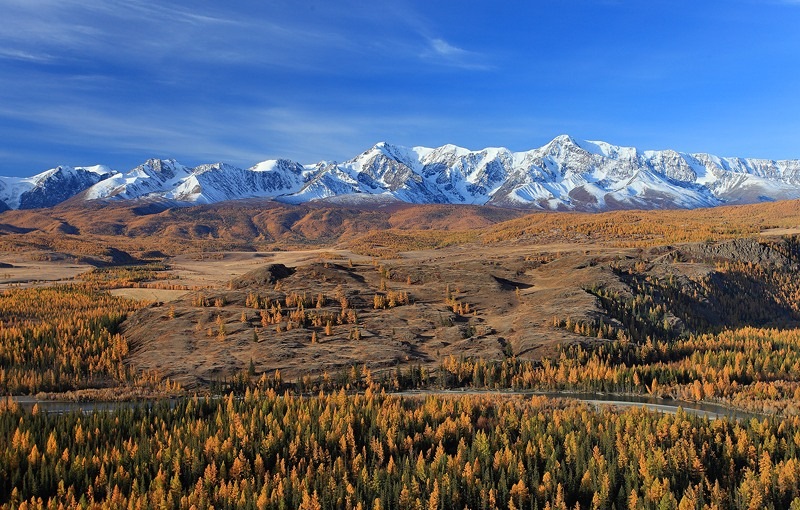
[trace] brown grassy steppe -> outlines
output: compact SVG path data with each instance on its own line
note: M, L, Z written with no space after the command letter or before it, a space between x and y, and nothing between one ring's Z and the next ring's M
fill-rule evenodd
M0 219L0 286L37 286L76 281L149 304L130 314L119 328L131 346L124 362L134 371L160 374L192 389L248 370L271 374L279 369L286 379L365 366L378 373L413 364L434 369L450 358L517 359L537 360L554 354L565 344L585 342L590 324L606 324L615 331L624 327L591 289L601 288L623 298L636 295L635 275L672 279L687 288L718 273L721 262L788 265L795 262L781 254L783 240L800 226L798 201L687 211L622 211L599 214L567 213L534 213L468 206L393 205L382 208L304 205L294 206L259 201L170 209L154 204L82 204L37 211L6 211ZM756 325L790 323L794 319L772 301ZM292 274L269 281L258 276L277 264L289 268ZM708 324L723 324L720 307L707 309ZM679 325L686 320L670 311L659 318ZM143 263L154 269L136 272Z

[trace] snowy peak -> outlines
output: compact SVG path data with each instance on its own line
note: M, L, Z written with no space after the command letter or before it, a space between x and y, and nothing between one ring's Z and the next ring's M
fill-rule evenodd
M114 198L121 199L133 199L149 197L155 195L159 196L171 190L191 174L191 169L182 165L174 160L149 159L144 163L126 173L118 173L90 188L86 195L88 199Z
M84 190L86 200L125 200L152 199L191 204L250 198L267 198L293 203L321 200L341 202L401 201L418 203L486 204L518 208L595 211L630 208L687 208L800 198L800 160L777 161L760 159L725 158L703 153L693 155L672 150L646 151L599 141L580 141L568 135L560 135L541 147L517 153L501 147L473 151L450 144L435 148L397 146L383 141L342 163L324 161L306 166L287 159L265 160L246 170L221 162L189 168L171 159L151 159L124 174L105 167L57 167L27 179L0 178L0 199L9 208L51 206Z
M84 167L74 167L62 165L28 178L0 177L0 200L7 208L16 209L27 209L53 206L76 195L95 184L111 176L114 171L103 165L99 165Z
M173 159L164 160L158 159L149 159L143 164L128 172L132 175L145 178L151 178L162 182L166 182L177 177L188 175L192 170L184 166Z

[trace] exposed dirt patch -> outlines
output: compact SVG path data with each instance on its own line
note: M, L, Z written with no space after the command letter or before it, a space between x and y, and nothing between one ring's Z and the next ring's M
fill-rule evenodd
M142 288L121 288L119 289L113 289L109 291L110 294L138 301L146 301L167 303L178 299L187 294L187 291L181 290L152 289Z
M45 252L37 254L26 254L10 257L4 257L3 265L0 269L0 289L11 286L26 287L51 285L55 283L70 281L78 275L92 269L93 265L79 264L62 260L49 260L55 258ZM33 258L42 260L29 260Z

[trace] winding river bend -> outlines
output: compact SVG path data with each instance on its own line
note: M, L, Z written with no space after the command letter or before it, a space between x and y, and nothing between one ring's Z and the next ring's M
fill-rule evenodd
M402 396L451 395L508 395L541 396L545 397L580 401L598 409L608 407L622 408L633 407L643 407L656 412L674 414L680 409L690 414L715 419L725 417L741 421L753 418L762 419L768 416L760 414L732 408L719 404L707 402L693 402L639 395L627 395L607 393L587 393L568 391L503 390L469 390L427 390L400 392L393 394Z
M499 397L516 395L545 397L580 401L598 409L612 407L620 408L641 407L660 413L675 413L681 408L687 413L714 420L725 417L741 421L753 418L764 419L765 415L730 408L721 404L705 402L692 402L638 395L626 395L602 393L580 393L565 391L552 391L548 392L504 390L445 390L433 389L390 393L396 396L408 397L478 395ZM143 405L154 405L164 400L100 402L96 401L84 402L45 400L27 396L13 396L12 399L25 409L30 410L38 404L40 410L45 412L59 414L77 411L88 413L95 411L106 411ZM178 401L172 399L168 401L173 405Z

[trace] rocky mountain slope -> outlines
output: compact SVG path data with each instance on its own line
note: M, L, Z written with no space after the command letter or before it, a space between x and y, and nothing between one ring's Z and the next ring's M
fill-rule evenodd
M28 209L50 207L62 202L116 173L102 165L88 167L79 167L59 166L28 178L0 177L0 211L11 209Z
M85 200L116 200L147 199L182 204L200 204L249 198L268 198L289 203L324 201L351 203L397 201L412 203L469 204L535 209L595 211L621 209L690 208L800 198L800 160L780 161L721 157L671 151L646 151L599 142L579 141L563 134L540 148L518 153L498 147L474 151L450 145L434 148L409 148L380 143L344 163L324 162L306 166L289 160L269 160L245 170L221 163L188 168L173 160L151 160L125 173L111 172L105 167L70 168L62 166L29 179L0 180L0 198L8 208L47 207L82 192ZM55 177L41 177L49 174L66 176L52 186Z

